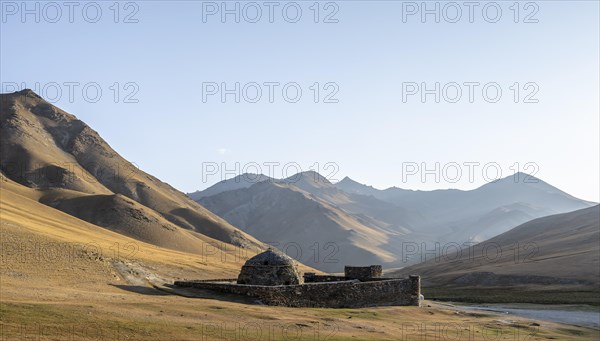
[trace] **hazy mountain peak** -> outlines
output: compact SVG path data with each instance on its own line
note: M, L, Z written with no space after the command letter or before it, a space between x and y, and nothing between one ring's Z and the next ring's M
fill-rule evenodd
M223 182L229 181L238 182L248 182L252 183L253 182L255 183L270 179L269 177L263 174L251 173L244 173L229 179L220 181Z
M354 180L347 176L345 176L342 180L337 183L340 184L358 184L363 185L358 182Z
M475 190L495 190L515 188L519 188L523 190L527 188L541 190L551 193L558 193L568 195L568 194L540 179L532 175L521 172L516 173L483 185Z
M247 188L253 185L261 182L273 180L273 179L263 174L247 173L243 173L232 178L219 181L219 182L203 190L196 191L192 193L188 193L187 195L194 200L197 201L204 197L215 195L224 192L243 188Z
M340 181L335 184L336 188L337 188L348 193L358 194L365 195L376 195L379 191L371 186L363 184L352 179L347 176Z
M307 171L301 172L284 179L285 182L292 182L305 181L309 181L320 184L324 184L331 185L331 182L326 178L317 172L310 170L311 171Z
M517 172L517 173L510 175L500 179L495 182L510 182L517 183L521 182L524 183L533 183L531 184L540 183L546 184L545 182L538 178L532 175L522 172Z

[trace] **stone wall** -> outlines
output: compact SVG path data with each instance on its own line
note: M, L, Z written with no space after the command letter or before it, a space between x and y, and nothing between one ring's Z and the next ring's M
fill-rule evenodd
M366 279L373 278L377 278L382 277L383 270L381 265L372 265L370 266L360 266L362 267L354 266L345 266L345 277L352 279L357 279L362 281Z
M344 276L322 275L315 275L317 274L310 272L306 272L308 273L304 273L304 282L306 283L327 282L334 282L343 281L350 280Z
M298 285L269 286L243 285L227 283L192 281L176 281L175 285L186 287L191 287L254 297L268 305L272 305L296 307L315 307L352 308L387 305L401 305L420 306L420 276L411 276L407 279L384 279L376 281L362 282L355 280L336 282L313 283Z
M197 280L192 281L194 282L230 282L235 283L237 282L237 278L228 278L226 279L213 279Z
M351 278L343 276L325 275L317 275L313 273L304 273L304 282L307 283L335 282L354 280L357 278ZM378 278L363 278L359 280L362 282L370 282L377 281L388 280L399 279L397 278L376 277Z

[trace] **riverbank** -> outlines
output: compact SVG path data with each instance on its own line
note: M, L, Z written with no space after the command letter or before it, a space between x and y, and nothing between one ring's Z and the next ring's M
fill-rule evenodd
M489 304L467 305L456 303L453 306L466 311L475 311L496 312L508 316L517 316L537 320L563 323L571 325L600 329L600 307L585 305L551 305L529 304Z

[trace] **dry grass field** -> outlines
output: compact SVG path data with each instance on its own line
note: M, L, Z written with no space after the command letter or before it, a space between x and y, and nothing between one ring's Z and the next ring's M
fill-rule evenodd
M189 253L176 251L141 242L84 221L33 200L40 193L3 179L0 204L1 226L0 316L3 340L396 340L442 339L455 340L544 340L596 339L600 336L597 330L484 313L466 313L447 305L425 301L424 307L383 307L363 309L305 309L264 306L243 298L220 296L194 290L175 289L168 285L176 278L224 278L236 276L244 259L251 256L228 244L226 250L215 249L210 243L205 252Z
M248 298L230 296L173 287L172 282L179 279L219 279L236 277L244 261L265 249L264 244L220 218L169 185L140 170L127 174L106 175L113 164L128 165L97 133L73 116L49 104L30 90L2 96L2 171L0 175L0 320L2 340L357 340L442 339L491 340L598 339L597 330L511 317L491 313L469 312L451 305L427 302L421 307L383 307L364 309L306 309L264 306ZM316 271L303 265L301 271Z

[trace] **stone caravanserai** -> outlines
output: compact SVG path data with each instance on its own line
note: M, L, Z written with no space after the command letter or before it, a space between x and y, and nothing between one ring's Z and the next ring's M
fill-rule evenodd
M389 278L383 277L381 265L361 266L346 266L344 276L320 275L310 272L305 273L301 277L296 261L284 254L270 249L249 259L242 268L237 279L196 280L190 281L175 281L175 286L203 289L224 293L242 295L252 297L264 304L271 305L294 307L314 307L351 308L375 306L420 306L420 276L412 276L408 278Z

